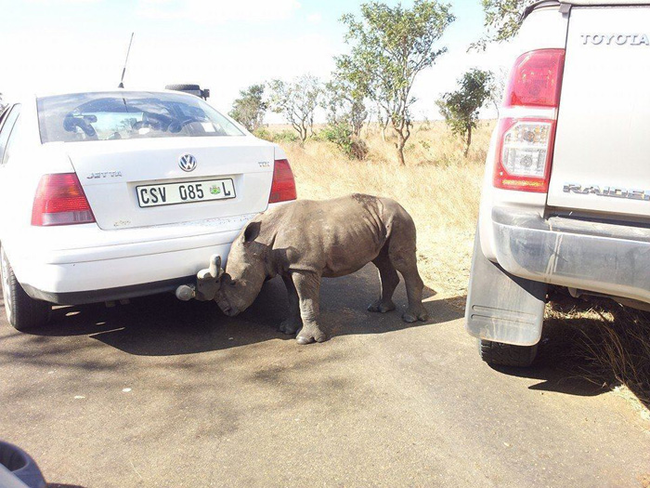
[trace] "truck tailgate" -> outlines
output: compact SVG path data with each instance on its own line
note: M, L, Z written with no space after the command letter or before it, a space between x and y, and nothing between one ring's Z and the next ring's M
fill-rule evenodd
M570 15L565 64L552 170L547 204L552 207L575 209L620 216L650 216L650 91L647 86L650 74L650 6L620 7L573 7Z

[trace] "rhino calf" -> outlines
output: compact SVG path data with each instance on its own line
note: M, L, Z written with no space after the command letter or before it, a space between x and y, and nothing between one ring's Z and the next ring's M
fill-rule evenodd
M318 322L319 312L319 296L321 277L338 277L353 273L372 261L379 270L381 285L381 296L368 307L368 311L384 313L396 309L391 297L400 280L397 271L405 278L409 306L402 318L408 323L427 319L427 313L422 303L423 283L418 272L416 258L416 228L410 215L394 200L360 194L324 201L301 200L275 207L251 220L232 244L225 272L215 299L224 313L230 316L236 315L250 306L259 293L265 280L280 274L288 291L290 316L280 324L280 331L289 334L297 334L297 341L301 344L324 341L326 337Z

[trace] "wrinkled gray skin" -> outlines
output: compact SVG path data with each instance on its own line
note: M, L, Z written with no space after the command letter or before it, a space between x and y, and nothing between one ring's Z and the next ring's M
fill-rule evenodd
M398 203L390 199L358 194L324 201L301 200L278 206L258 216L248 223L233 243L221 285L215 299L223 312L230 316L236 315L250 306L259 293L265 280L280 274L288 290L290 316L280 324L280 330L287 334L297 334L297 341L301 344L325 341L326 337L318 322L319 312L319 293L321 277L338 277L353 273L372 261L378 269L381 281L381 296L368 307L368 311L384 313L396 309L391 297L399 281L398 270L405 279L408 298L408 310L402 315L405 322L428 319L427 313L422 304L423 283L418 273L416 259L416 230L412 218Z

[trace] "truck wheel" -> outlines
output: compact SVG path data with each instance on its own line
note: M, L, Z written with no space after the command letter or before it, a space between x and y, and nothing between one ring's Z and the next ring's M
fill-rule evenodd
M482 360L491 365L498 365L518 367L527 367L532 364L536 356L538 347L537 344L533 346L520 346L484 340L479 340L479 353Z
M33 299L27 295L17 280L5 253L3 248L0 252L2 283L4 306L7 318L10 324L18 331L25 331L45 325L49 321L51 312L51 303Z

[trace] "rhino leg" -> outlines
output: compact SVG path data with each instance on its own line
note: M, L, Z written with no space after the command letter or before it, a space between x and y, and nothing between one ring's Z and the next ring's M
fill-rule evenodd
M415 244L415 233L413 227L413 234L411 238L406 232L398 237L394 234L390 244L389 253L389 257L392 264L402 275L405 281L408 301L408 308L402 317L405 322L410 323L415 322L418 320L424 321L428 319L428 314L422 303L422 293L424 285L417 268L417 260Z
M295 271L290 274L297 292L299 300L300 313L303 325L296 338L299 344L308 344L314 342L322 342L326 340L326 335L321 329L318 324L320 283L321 278L319 274L312 272Z
M302 327L302 323L300 315L300 309L299 298L296 289L290 276L282 276L283 280L288 292L289 312L289 317L285 320L281 322L279 329L282 332L289 335L295 335L298 330Z
M395 305L392 300L393 294L400 280L396 270L389 258L388 253L388 244L386 244L377 257L372 261L378 269L381 285L381 293L380 298L375 301L368 306L368 311L373 312L385 313L396 309Z

